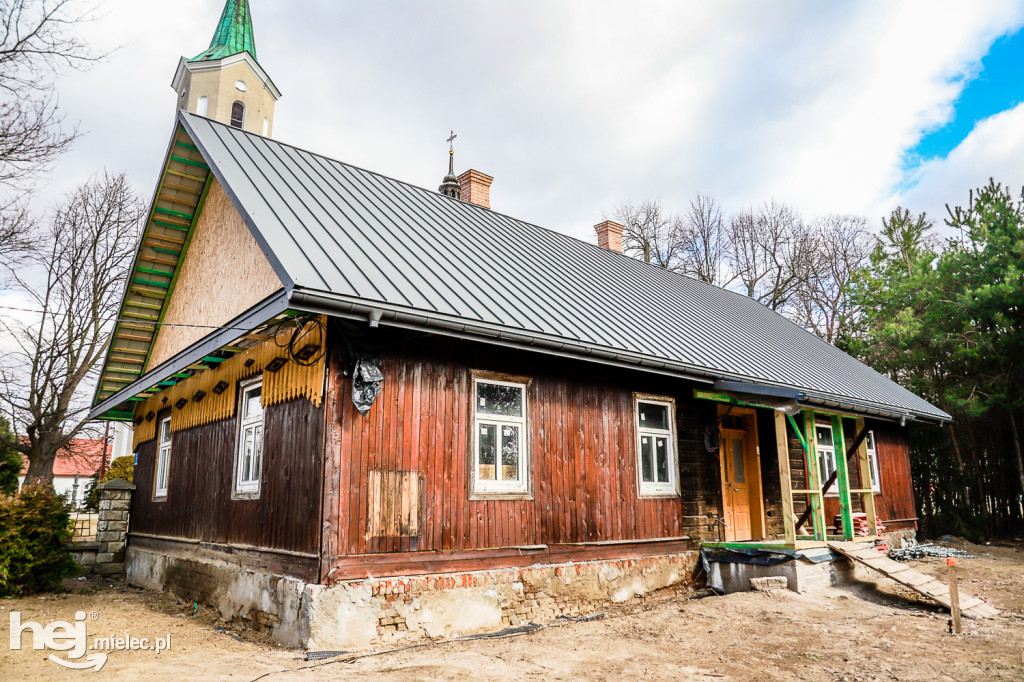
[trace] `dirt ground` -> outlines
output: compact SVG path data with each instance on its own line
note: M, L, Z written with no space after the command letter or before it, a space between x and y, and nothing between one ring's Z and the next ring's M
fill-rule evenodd
M893 583L884 580L833 588L812 596L752 593L665 601L645 611L608 610L602 620L553 624L531 634L506 638L440 643L343 662L309 662L302 652L274 647L258 637L218 622L212 614L162 596L119 585L70 581L68 593L0 601L0 680L87 678L108 679L164 679L171 675L182 679L285 680L352 678L360 679L501 680L532 679L859 680L1024 680L1024 544L983 546L953 542L978 557L959 561L962 592L979 594L1007 613L995 621L965 621L963 636L948 634L946 613L898 594ZM73 620L75 611L97 614L96 620L87 620L89 637L127 632L136 637L171 637L171 651L115 651L99 673L63 670L26 644L22 651L9 651L9 611L21 611L23 621ZM922 571L944 576L946 568L942 558L913 562Z

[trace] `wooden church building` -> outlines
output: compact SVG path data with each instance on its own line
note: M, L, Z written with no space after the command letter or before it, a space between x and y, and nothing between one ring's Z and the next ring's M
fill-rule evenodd
M875 542L878 522L893 541L912 536L916 527L905 431L911 424L948 422L949 416L846 354L747 297L622 255L620 225L598 224L599 247L491 210L490 177L474 169L455 175L453 156L439 191L424 189L271 139L278 90L258 60L247 1L229 0L209 50L180 62L174 80L179 109L95 398L93 418L134 422L136 467L127 556L129 581L216 606L224 615L267 629L284 644L345 650L396 638L466 633L587 612L666 588L688 588L698 575L698 553L767 551L797 562L835 537Z

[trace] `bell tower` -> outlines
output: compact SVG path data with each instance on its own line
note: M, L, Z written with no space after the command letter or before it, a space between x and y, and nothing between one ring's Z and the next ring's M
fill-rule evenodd
M281 94L259 63L257 57L250 9L248 0L227 0L209 48L192 59L181 58L171 85L178 95L178 108L267 137L272 136L274 107Z

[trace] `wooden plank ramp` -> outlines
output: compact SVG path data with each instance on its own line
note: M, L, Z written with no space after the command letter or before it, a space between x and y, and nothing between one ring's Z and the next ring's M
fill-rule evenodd
M852 560L876 571L904 586L917 592L948 609L950 608L949 589L945 583L917 571L906 565L888 558L876 550L873 544L853 542L828 542L830 549ZM993 618L1001 612L978 597L960 593L960 607L962 615L974 619Z

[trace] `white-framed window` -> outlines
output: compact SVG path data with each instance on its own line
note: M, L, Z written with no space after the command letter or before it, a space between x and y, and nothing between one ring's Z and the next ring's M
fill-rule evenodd
M159 424L157 457L155 471L154 498L162 498L167 497L169 473L169 463L172 445L171 420L169 416L162 419Z
M235 493L247 496L255 496L259 495L262 466L263 433L262 378L258 378L240 385L239 426L239 433L235 472Z
M815 432L817 443L817 451L820 469L819 473L821 477L819 482L822 487L837 470L836 455L832 429L831 425L818 423L815 426ZM835 484L830 488L830 492L836 492L838 495L838 488Z
M529 494L529 484L526 417L527 411L526 383L474 378L474 435L473 444L474 494Z
M638 495L643 496L662 496L678 494L674 420L674 402L670 399L635 397L635 414L637 438L637 463Z
M866 437L867 451L870 469L871 483L871 489L877 493L881 493L879 461L874 432L869 430Z
M198 98L196 111L197 115L204 117L208 116L208 108L209 100L208 96L204 95Z

